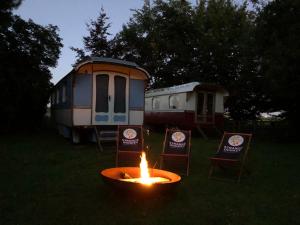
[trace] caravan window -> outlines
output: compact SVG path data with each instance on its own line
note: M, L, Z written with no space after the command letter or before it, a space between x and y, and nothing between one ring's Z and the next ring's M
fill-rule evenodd
M152 102L152 108L155 109L159 109L160 103L160 101L158 97L153 97Z
M126 78L122 76L116 76L114 77L115 89L115 95L114 108L114 112L117 113L125 113L126 111Z
M107 74L101 74L96 76L96 112L108 112L108 104L109 97L108 93L109 77Z
M169 98L169 108L172 109L178 109L179 107L179 100L177 95L171 95Z

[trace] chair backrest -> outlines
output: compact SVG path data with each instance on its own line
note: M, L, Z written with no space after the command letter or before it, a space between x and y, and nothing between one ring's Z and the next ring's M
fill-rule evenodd
M142 126L138 125L119 125L118 127L117 146L117 151L122 152L139 152L143 150L144 141L143 136L143 130Z
M163 153L166 154L189 155L191 144L191 131L187 130L171 129L166 129L164 144L163 149Z
M253 134L239 133L232 133L224 132L221 142L217 151L216 156L223 158L233 159L237 159L241 157L241 155L246 154L247 154L248 149L251 141L252 135Z

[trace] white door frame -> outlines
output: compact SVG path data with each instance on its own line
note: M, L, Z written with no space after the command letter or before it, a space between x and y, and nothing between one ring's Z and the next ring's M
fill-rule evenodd
M93 75L93 91L92 112L92 124L95 125L117 125L128 124L129 110L129 79L128 75L123 74L114 72L106 71L101 71L99 72L94 72ZM108 112L96 112L96 77L99 75L108 75L109 79L108 84ZM125 113L115 113L114 110L114 103L115 99L114 92L115 94L114 80L115 76L120 76L126 78L126 88L125 92L126 104L126 108Z

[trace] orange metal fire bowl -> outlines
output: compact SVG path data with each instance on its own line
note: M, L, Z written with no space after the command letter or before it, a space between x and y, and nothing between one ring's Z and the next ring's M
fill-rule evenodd
M104 181L115 188L131 191L138 192L145 192L152 193L157 192L168 191L172 190L180 183L181 177L174 173L168 171L157 169L149 169L150 177L161 177L166 178L170 181L159 183L154 183L150 185L146 185L141 183L137 183L129 182L122 180L124 174L128 175L133 178L136 178L140 177L140 167L117 167L115 168L103 169L100 173Z

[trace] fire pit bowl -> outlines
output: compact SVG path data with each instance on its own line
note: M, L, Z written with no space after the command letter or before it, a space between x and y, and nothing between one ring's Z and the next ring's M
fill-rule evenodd
M133 178L140 178L140 167L117 167L113 168L105 169L101 171L101 175L104 181L110 185L116 188L129 191L154 193L155 192L168 191L174 189L180 181L181 177L174 173L168 171L157 169L149 169L150 177L159 177L166 178L167 181L155 183L148 185L137 182L129 182L124 180L124 174Z

